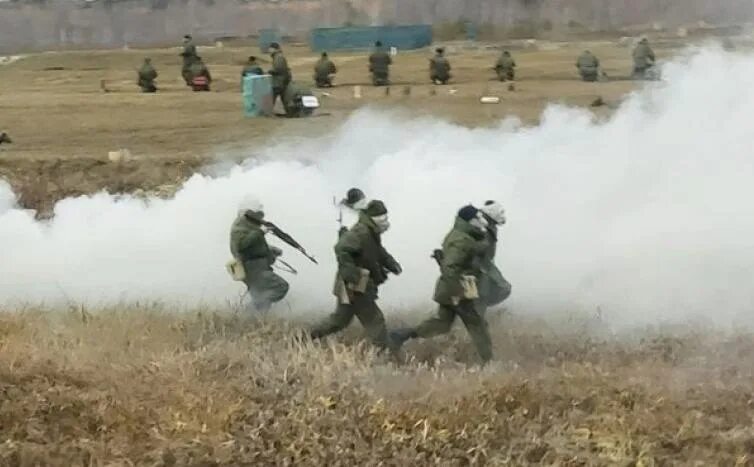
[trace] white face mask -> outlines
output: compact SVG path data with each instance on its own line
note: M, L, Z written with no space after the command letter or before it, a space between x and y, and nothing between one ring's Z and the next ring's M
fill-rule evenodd
M505 211L503 206L496 202L482 206L481 211L485 214L497 224L501 225L506 223Z
M482 232L485 232L488 226L488 223L481 212L475 218L469 221L470 225L471 225L477 229Z
M388 215L387 214L379 216L373 217L372 218L381 234L387 231L390 227L390 223L388 219Z
M352 208L355 210L365 210L368 205L368 199L364 198L352 204Z

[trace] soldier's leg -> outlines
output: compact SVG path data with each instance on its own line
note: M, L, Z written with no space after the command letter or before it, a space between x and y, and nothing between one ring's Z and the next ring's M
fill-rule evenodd
M485 363L492 359L492 346L487 323L483 316L477 310L473 301L467 300L463 300L458 308L458 312L475 346L481 360Z
M415 330L417 337L428 338L448 333L451 329L456 316L456 308L451 306L443 305L439 305L436 315L422 322Z
M384 316L381 310L374 299L361 295L355 300L354 307L354 313L365 329L372 343L377 346L384 349L389 347L387 332Z
M287 294L289 290L289 284L283 278L272 271L264 271L251 283L249 289L256 309L264 312L268 311L273 304L282 300Z
M348 327L350 324L354 316L353 305L349 304L342 304L338 303L335 312L330 315L311 329L310 333L311 339L319 339L340 331Z

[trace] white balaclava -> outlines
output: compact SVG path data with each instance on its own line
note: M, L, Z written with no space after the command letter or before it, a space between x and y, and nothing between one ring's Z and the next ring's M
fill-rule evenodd
M478 211L476 216L468 222L471 225L482 232L485 232L488 226L489 225L482 212Z
M385 233L390 227L390 223L388 218L388 214L383 214L383 215L372 217L372 219L375 223L381 233Z
M484 206L479 209L497 224L502 225L506 223L505 211L502 205L495 201L489 201L485 202Z
M255 196L251 195L245 195L239 204L238 211L238 215L244 215L248 211L252 211L258 213L264 213L264 208L261 202Z

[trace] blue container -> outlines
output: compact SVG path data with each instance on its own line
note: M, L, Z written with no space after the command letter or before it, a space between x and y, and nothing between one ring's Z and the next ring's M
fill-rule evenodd
M252 117L269 116L273 114L273 96L271 82L271 76L267 75L248 75L243 78L243 95L244 115L247 117Z
M478 29L475 23L469 22L465 22L464 25L466 40L471 41L476 41L478 36Z
M432 42L432 27L428 25L413 25L409 26L350 27L336 28L320 28L312 30L310 36L310 46L313 51L352 50L360 50L373 48L376 41L381 41L385 48L395 47L400 50L406 50L417 49L429 46Z
M280 31L276 29L263 29L259 31L258 45L260 49L263 53L267 52L271 43L275 42L280 44L282 37Z

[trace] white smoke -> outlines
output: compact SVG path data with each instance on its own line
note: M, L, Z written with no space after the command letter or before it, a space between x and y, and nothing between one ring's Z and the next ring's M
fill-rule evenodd
M244 287L229 280L222 266L229 257L228 234L239 200L250 191L264 203L268 217L293 234L321 261L316 267L285 246L286 259L300 269L300 275L291 278L291 307L330 310L334 263L332 250L337 228L332 198L354 185L387 203L393 228L383 238L386 246L404 266L405 275L391 280L380 292L383 306L431 308L432 289L438 270L429 255L449 229L457 209L465 203L496 199L506 206L509 223L502 230L498 264L514 287L509 306L522 313L601 309L612 317L636 323L707 315L731 322L754 309L754 58L708 48L668 65L664 71L665 83L652 84L628 98L610 120L598 122L587 111L556 106L546 109L540 126L525 128L509 120L492 129L469 129L433 119L410 119L391 113L366 110L357 113L332 136L266 150L262 162L250 162L218 177L193 176L173 200L144 202L102 194L60 201L51 222L36 222L31 215L9 206L13 197L7 186L0 186L0 302L57 300L100 301L156 299L189 303L236 300ZM317 154L307 160L295 160L303 155Z

